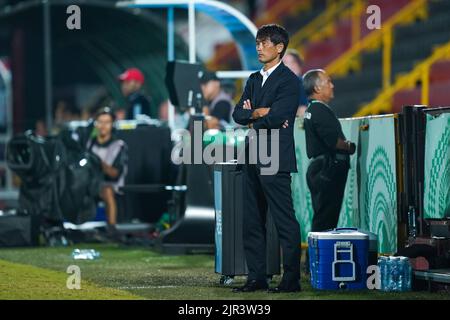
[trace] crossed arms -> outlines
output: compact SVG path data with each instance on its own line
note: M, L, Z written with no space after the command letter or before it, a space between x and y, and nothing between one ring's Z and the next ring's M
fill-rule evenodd
M298 89L296 81L281 81L277 89L275 100L270 107L262 106L256 108L252 106L250 98L251 98L250 92L251 78L250 78L245 87L244 92L239 102L236 106L233 113L233 119L239 124L248 126L255 129L275 129L286 128L288 125L288 120L291 116L292 109L288 107L291 105L297 107L298 101Z

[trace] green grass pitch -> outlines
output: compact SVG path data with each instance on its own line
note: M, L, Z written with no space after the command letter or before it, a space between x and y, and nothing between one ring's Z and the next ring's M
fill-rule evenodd
M97 245L79 245L77 248L93 248L101 252L101 259L90 261L72 260L71 253L75 247L49 248L28 248L0 249L0 299L161 299L185 300L206 299L250 299L254 300L271 299L387 299L450 299L449 294L422 292L394 293L385 293L377 291L351 292L319 291L312 289L306 277L302 279L303 292L299 293L283 294L271 294L264 292L232 294L230 287L224 287L219 284L220 276L214 273L214 257L210 255L193 255L173 256L157 253L147 248L126 247L115 245ZM68 289L66 283L69 276L66 269L71 265L80 266L81 276L81 290ZM238 276L234 285L242 285L246 278ZM277 275L273 280L273 287L280 280Z

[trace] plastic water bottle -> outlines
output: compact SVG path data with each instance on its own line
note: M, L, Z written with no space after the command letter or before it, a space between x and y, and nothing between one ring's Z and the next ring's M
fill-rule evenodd
M397 291L398 289L398 279L399 273L398 258L396 257L389 257L388 264L388 272L389 276L388 287L388 291Z
M410 260L408 259L406 263L407 276L406 280L407 286L407 290L410 291L412 290L412 283L413 271Z
M386 289L388 286L388 281L389 277L388 272L388 264L387 266L388 260L389 258L385 256L380 256L378 260L378 266L380 270L381 284L381 290L386 291Z
M409 261L409 258L405 257L400 257L400 260L402 264L403 268L403 282L402 291L409 291L412 289L411 288L412 268Z
M398 278L397 279L397 291L405 291L405 265L403 260L401 259L404 257L397 257Z
M392 283L392 274L391 276L392 268L392 261L389 256L388 258L387 256L386 265L386 275L385 290L383 291L391 291Z
M401 292L402 290L404 276L403 274L404 270L403 265L400 259L400 257L396 256L395 259L395 268L395 290L393 291Z
M385 257L381 256L378 261L378 266L380 267L381 281L381 290L388 292L393 292L410 291L411 289L412 270L408 257L394 257L396 256Z
M100 252L97 251L93 249L76 249L72 251L72 256L74 260L94 260L100 258Z

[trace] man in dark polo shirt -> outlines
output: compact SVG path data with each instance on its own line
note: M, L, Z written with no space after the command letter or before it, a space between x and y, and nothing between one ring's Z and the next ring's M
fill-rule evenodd
M205 115L205 121L207 129L225 129L230 124L231 118L231 113L233 106L233 102L231 98L222 88L219 78L213 72L206 72L200 79L201 87L204 98L209 105L203 108L203 112Z
M117 111L116 114L118 120L131 120L135 119L140 115L145 115L150 116L150 102L149 98L142 93L142 89L145 80L144 75L139 69L135 68L130 68L120 75L119 74L119 79L121 82L121 89L122 93L126 99L127 104L125 108L122 108Z
M303 85L310 100L304 116L304 124L306 139L307 156L312 160L307 171L307 183L310 190L314 212L311 231L321 231L336 228L343 199L345 186L350 165L349 156L355 152L356 146L353 142L348 141L342 131L341 125L334 112L328 104L334 96L333 85L330 78L323 69L315 69L307 72L303 78Z

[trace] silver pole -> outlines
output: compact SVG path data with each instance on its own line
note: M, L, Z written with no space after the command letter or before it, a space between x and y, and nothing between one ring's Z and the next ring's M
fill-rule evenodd
M6 131L5 135L0 135L0 141L6 145L13 135L13 120L12 93L12 84L11 73L9 69L0 61L0 78L2 78L5 85L5 98L6 108L5 113L6 119ZM0 165L6 169L6 191L12 190L12 180L13 178L11 170L6 166L6 161L0 161Z
M51 25L50 4L50 0L43 0L43 15L44 37L44 70L45 92L45 100L46 122L48 132L50 133L51 128L53 127L52 106L52 69L51 58L52 54L51 43Z
M167 27L168 35L167 33L168 49L168 61L172 61L175 60L175 49L174 40L175 36L174 23L174 7L172 6L168 8L167 17Z
M195 63L196 61L196 49L195 28L195 8L194 1L190 0L188 8L188 15L189 37L189 62L191 63Z
M174 16L174 7L172 6L168 8L167 17L167 28L168 36L167 34L168 40L167 38L168 46L168 61L175 61L175 39ZM173 130L175 127L175 110L169 98L168 103L168 126Z

